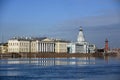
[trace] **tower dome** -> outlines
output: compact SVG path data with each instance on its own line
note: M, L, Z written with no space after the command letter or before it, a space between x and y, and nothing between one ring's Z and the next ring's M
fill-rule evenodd
M77 40L78 43L85 42L85 40L82 27L80 26L79 32Z

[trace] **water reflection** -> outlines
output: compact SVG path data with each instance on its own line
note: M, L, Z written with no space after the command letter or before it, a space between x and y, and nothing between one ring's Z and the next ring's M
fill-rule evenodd
M104 56L104 61L105 59L106 63L108 63L109 57L110 56Z
M29 58L11 59L4 59L0 60L0 80L69 80L67 79L74 80L107 80L105 79L112 80L120 80L119 76L120 74L120 69L119 71L120 64L120 60L115 59L117 58L105 57L96 58L94 57L83 57L79 58L74 57L70 58Z
M40 65L47 66L51 66L54 65L52 66L57 65L80 65L91 64L95 64L95 57L82 57L80 58L72 57L70 58L24 58L14 59L2 60L1 59L0 64L29 64Z

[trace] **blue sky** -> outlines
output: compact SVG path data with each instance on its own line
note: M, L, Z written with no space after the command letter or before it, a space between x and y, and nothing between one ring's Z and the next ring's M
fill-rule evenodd
M104 47L104 42L106 38L108 38L110 47L114 48L119 47L120 47L120 17L119 10L120 4L119 0L0 0L0 42L4 41L5 42L10 38L14 36L34 36L38 37L41 36L45 36L55 38L60 38L72 41L76 41L79 28L79 26L83 26L83 28L86 40L97 45L97 47L102 48Z

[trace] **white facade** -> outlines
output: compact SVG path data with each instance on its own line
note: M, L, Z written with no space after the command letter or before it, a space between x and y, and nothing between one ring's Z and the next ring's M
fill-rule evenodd
M70 43L68 46L69 51L67 52L72 53L88 53L88 48L87 44L83 44L75 43Z
M94 44L89 44L89 50L90 52L88 53L95 53L96 47Z
M55 44L53 40L46 38L47 39L40 40L36 40L31 42L32 46L31 44L31 52L44 52L42 53L51 52L55 52Z
M80 28L77 40L77 42L73 43L69 43L68 46L68 53L95 53L95 48L96 48L94 44L91 44L85 41L85 39L82 28Z
M74 43L70 43L67 45L68 49L68 53L76 53L75 46L76 48L76 44Z
M67 53L67 46L68 42L67 41L57 40L46 38L47 39L40 40L36 40L31 42L32 46L31 44L31 49L32 51L30 52L41 52L45 53L49 52L56 53Z
M76 48L75 49L76 53L88 53L87 46L86 44L80 44L76 43Z
M18 52L16 53L25 52L30 52L30 41L29 40L17 39L10 39L12 40L8 40L8 52Z
M77 40L78 43L85 42L85 39L82 28L80 28Z

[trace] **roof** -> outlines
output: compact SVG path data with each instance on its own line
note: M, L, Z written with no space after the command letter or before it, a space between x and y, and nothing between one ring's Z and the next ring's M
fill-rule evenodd
M24 41L29 41L40 40L40 41L44 39L46 39L46 37L14 37L9 40L13 40Z
M70 41L58 39L53 40L56 42L65 42L70 43Z
M25 41L37 41L35 40L42 41L48 41L61 42L65 42L69 43L70 41L59 39L54 39L46 37L14 37L9 40L12 40Z
M8 43L0 43L0 45L6 46Z

